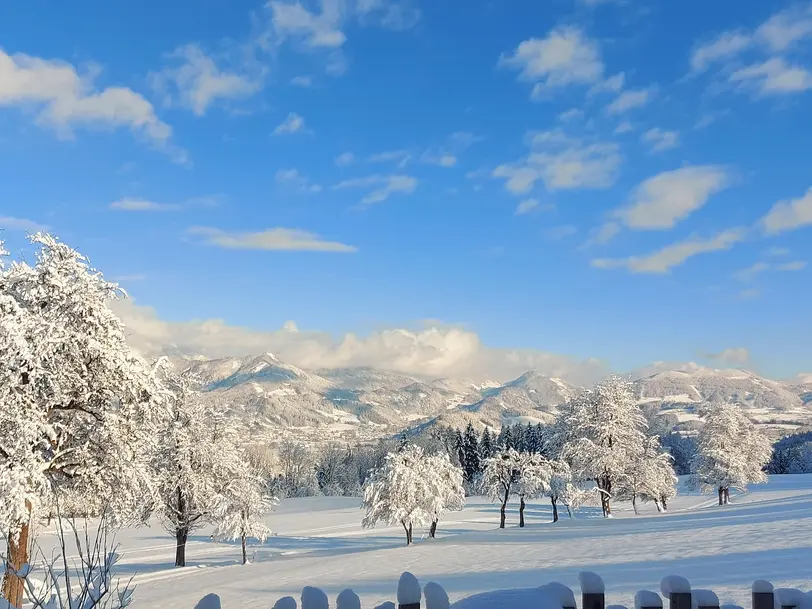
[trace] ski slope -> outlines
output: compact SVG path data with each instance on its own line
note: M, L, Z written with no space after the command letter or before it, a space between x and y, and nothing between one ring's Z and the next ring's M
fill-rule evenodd
M607 603L633 605L633 594L640 589L657 589L660 579L672 573L687 577L695 587L714 589L722 601L749 606L749 588L754 579L767 578L777 586L812 589L812 475L775 476L767 484L751 487L749 494L732 496L733 505L719 509L714 497L682 494L673 500L668 514L658 515L652 506L643 506L639 517L633 514L629 505L617 504L613 520L601 519L596 509L585 508L571 521L564 514L560 523L550 525L550 509L546 503L529 504L526 513L528 526L519 530L516 505L510 509L507 529L499 531L499 506L475 497L463 512L453 513L440 527L437 540L415 538L416 545L406 548L400 527L361 530L359 500L351 498L311 498L284 501L268 521L277 534L262 545L248 548L253 564L239 565L240 546L212 542L205 530L192 537L187 548L187 568L174 569L174 541L159 526L121 531L119 535L123 556L118 573L133 580L137 587L133 609L160 608L192 609L201 596L213 591L221 597L224 607L267 608L284 595L299 597L303 585L321 586L333 601L340 590L350 586L361 598L365 608L393 598L399 575L408 569L424 584L433 580L444 586L452 602L472 594L495 589L537 586L555 579L577 590L577 572L594 569L607 584Z

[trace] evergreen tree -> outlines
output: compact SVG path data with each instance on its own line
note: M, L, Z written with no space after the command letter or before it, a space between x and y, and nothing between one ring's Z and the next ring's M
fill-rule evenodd
M464 460L463 469L466 483L470 486L476 481L481 473L481 465L479 451L479 442L477 434L472 424L469 423L463 437L463 448Z
M481 438L479 454L480 456L480 461L484 461L484 460L492 457L494 453L494 447L492 437L490 432L488 428L486 427Z

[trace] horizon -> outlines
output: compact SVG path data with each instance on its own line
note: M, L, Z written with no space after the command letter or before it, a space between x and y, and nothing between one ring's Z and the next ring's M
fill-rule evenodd
M100 7L85 0L67 5L33 1L0 9L0 179L6 188L0 207L0 236L15 259L31 256L24 234L45 229L79 251L132 298L115 306L138 348L153 353L170 346L212 358L273 352L303 368L373 367L435 378L514 378L528 369L563 379L595 379L610 371L632 371L660 364L742 369L779 381L812 374L812 353L799 337L812 335L808 262L812 254L812 186L803 147L812 132L807 116L812 88L812 3L791 1L743 6L731 0L716 3L556 0L548 6L520 0L509 9L490 2L473 8L458 1L434 5L421 0L235 2L201 14L191 1Z

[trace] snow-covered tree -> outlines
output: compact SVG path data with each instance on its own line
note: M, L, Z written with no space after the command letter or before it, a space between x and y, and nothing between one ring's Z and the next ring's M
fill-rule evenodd
M480 443L479 450L480 462L481 464L487 459L492 457L494 453L494 445L492 436L490 430L486 427L483 432Z
M638 513L637 500L653 501L660 512L667 508L667 500L674 496L676 480L672 465L673 460L671 455L662 451L656 436L646 437L636 453L631 455L628 469L617 486L615 496L619 499L631 501L635 514Z
M263 543L271 533L263 520L274 508L278 501L273 494L267 481L250 469L244 469L234 478L223 492L213 511L212 518L216 525L214 533L215 538L241 542L242 564L247 564L247 539L254 538Z
M631 383L616 376L610 376L592 389L581 393L562 412L561 428L566 437L562 452L563 458L570 464L574 477L579 480L593 480L598 490L604 517L611 517L610 501L613 495L613 489L623 483L630 470L633 460L645 438L646 421L636 403L632 390Z
M553 522L559 521L558 506L559 503L563 504L571 515L571 510L577 510L591 495L590 491L585 491L577 487L573 482L572 473L568 464L564 461L559 460L549 461L552 472L550 480L550 488L548 495L551 501L553 516Z
M486 460L482 481L483 489L491 500L501 502L500 515L500 528L505 528L506 514L506 507L510 497L515 494L520 460L520 454L513 449L505 449L498 452L492 457Z
M465 481L471 489L481 474L481 464L479 450L479 438L472 424L469 422L463 437L462 454L465 462L461 463L464 471Z
M401 450L387 454L381 467L374 469L367 478L364 487L364 496L362 506L367 510L361 524L365 528L372 528L379 522L390 524L400 523L403 527L406 535L407 545L411 544L413 539L413 527L425 525L432 521L433 515L428 499L434 491L430 478L425 473L425 453L419 446L407 445Z
M185 549L189 534L212 519L215 510L227 498L226 494L234 480L244 476L248 465L241 452L236 421L221 405L204 401L194 387L194 380L183 374L177 374L166 360L161 360L162 380L171 393L167 417L159 434L159 448L154 461L155 478L160 500L156 506L156 511L164 527L176 540L176 566L185 566Z
M695 459L695 473L690 480L694 488L698 487L704 492L714 491L718 493L719 505L726 505L729 501L729 488L746 490L747 484L765 482L766 476L763 469L770 460L772 449L769 441L735 404L719 403L706 406L701 413L704 419L704 424L697 437L697 453Z
M429 455L424 455L422 466L424 472L429 481L429 493L426 498L428 502L428 511L431 516L430 537L435 538L438 523L445 512L462 510L465 505L465 490L463 484L463 470L452 463L447 453L440 452Z
M527 500L536 499L550 492L550 483L553 473L552 468L548 460L539 454L525 452L518 455L516 472L515 491L520 499L520 528L525 526L524 512Z
M32 521L42 509L50 510L56 496L75 509L94 514L104 507L120 520L141 518L152 496L148 463L155 435L153 427L161 401L161 390L146 362L126 344L124 326L108 307L108 302L124 294L117 286L104 280L102 274L91 268L85 257L49 235L37 234L29 238L38 249L33 266L19 261L0 271L0 527L8 537L7 559L9 569L18 569L28 561L29 534ZM14 606L21 605L23 580L6 571L2 595Z

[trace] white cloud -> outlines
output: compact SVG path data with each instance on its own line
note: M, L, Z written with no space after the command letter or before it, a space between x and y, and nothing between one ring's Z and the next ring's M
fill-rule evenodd
M293 168L291 169L281 169L276 172L275 177L276 182L282 184L291 184L293 185L303 192L316 193L320 192L322 188L320 185L312 183L309 177L302 175L297 169Z
M435 155L427 151L421 157L421 161L425 163L447 168L454 167L458 161L457 157L451 154L442 154L442 153Z
M741 282L746 283L752 282L760 275L766 272L797 272L805 269L808 264L804 261L794 261L783 263L772 263L760 261L747 268L734 273L734 278Z
M299 87L306 88L313 86L313 79L311 76L303 75L301 76L296 76L291 79L291 85Z
M679 145L679 133L675 131L668 131L657 128L652 128L642 134L641 139L642 141L651 145L651 151L656 152L663 151L675 148Z
M381 163L396 162L401 167L405 167L411 157L410 153L406 150L391 150L373 154L368 158L367 162L372 163Z
M50 227L28 219L9 216L0 216L0 235L4 229L5 230L21 231L29 233L46 232L50 231Z
M729 59L737 55L749 47L752 43L752 38L750 35L740 31L724 32L712 40L695 47L691 55L690 61L691 67L694 72L698 72L706 70L710 65L718 61Z
M540 201L535 198L529 198L521 201L517 206L515 211L515 215L523 215L528 213L535 209L540 205Z
M709 239L690 239L667 246L646 256L635 256L619 259L592 259L591 264L594 268L607 269L624 268L633 273L666 274L673 268L681 265L690 258L701 254L731 249L737 243L743 240L746 235L746 230L739 228L724 231Z
M304 118L292 111L275 129L273 133L276 135L280 135L293 134L302 131L305 127L305 123Z
M655 94L655 88L644 88L646 89L628 90L621 93L607 106L606 111L609 115L619 115L644 106L648 104Z
M635 129L634 128L631 122L627 120L622 120L613 131L614 135L619 135L631 132Z
M266 331L231 325L220 318L181 322L170 322L161 319L154 309L136 304L129 300L121 300L112 305L125 323L129 343L147 355L156 355L168 349L210 357L241 356L272 352L285 361L306 369L318 369L363 366L432 378L459 377L487 380L507 381L529 370L534 370L578 384L588 384L605 375L606 367L602 362L592 359L578 361L566 356L534 350L519 350L495 348L484 345L476 333L455 326L432 323L416 329L391 328L365 335L349 333L337 337L323 332L299 330L295 323L288 322L280 330Z
M611 142L589 141L569 136L560 130L530 133L528 139L531 151L528 156L517 163L500 165L493 170L492 177L506 179L505 188L513 194L524 194L532 190L536 182L542 180L549 191L573 189L596 189L610 187L615 181L622 158L617 144Z
M158 203L144 199L132 198L122 198L109 204L110 209L121 211L147 212L154 211L174 211L180 209L180 205L174 204Z
M629 205L616 211L613 215L627 227L634 230L664 230L672 228L690 214L704 206L712 195L719 192L729 186L732 179L727 169L721 166L705 165L703 166L690 166L658 174L646 180L636 187L632 195Z
M185 153L169 143L172 133L172 127L157 118L153 105L142 96L128 87L112 86L101 89L94 87L94 81L100 70L94 68L81 76L70 63L57 60L48 60L22 54L9 55L0 50L0 106L18 106L37 110L37 123L54 128L61 136L72 137L72 127L81 126L109 128L126 127L151 142L155 147L168 153L178 162L187 162Z
M165 103L169 105L176 103L191 110L197 116L203 116L209 107L219 99L235 100L250 97L262 88L264 75L262 71L251 75L221 70L212 58L205 53L198 45L189 44L176 49L169 57L180 64L175 67L168 67L160 72L150 73L149 78L153 87L158 93L164 96Z
M391 175L387 176L377 175L372 175L361 178L357 178L345 180L333 186L334 189L362 188L377 187L361 199L361 204L365 205L379 203L384 201L394 194L410 194L414 192L418 183L417 179L406 175Z
M765 232L769 234L776 234L812 225L812 188L809 188L805 194L798 198L780 201L774 205L771 209L761 220L761 224Z
M357 251L356 247L337 242L325 241L315 234L296 229L280 228L274 228L256 232L229 232L214 228L198 226L189 228L187 232L190 236L200 237L203 243L207 245L228 249L286 251L311 251L348 253Z
M567 123L583 119L584 115L583 111L577 108L572 108L568 110L563 112L558 115L558 120L562 122Z
M286 2L273 0L267 4L272 14L271 22L279 44L292 37L299 38L305 46L313 48L339 48L346 42L346 37L340 28L344 16L340 3L330 0L321 2L322 12L318 14L310 11L299 2Z
M783 247L772 247L767 250L766 254L771 257L778 257L789 256L790 252L789 248Z
M756 30L755 37L772 51L777 52L785 51L797 42L812 36L812 2L805 5L797 4L772 16Z
M729 82L737 83L745 87L755 88L758 93L763 96L788 94L802 92L812 89L812 72L803 67L788 65L783 58L775 57L761 63L748 66L735 71L729 76Z
M335 165L342 167L349 166L355 162L355 155L351 152L344 152L336 157L334 161Z
M623 89L625 82L625 72L620 72L592 86L588 92L588 96L593 96L597 94L606 92L611 93L619 93Z
M533 97L539 97L548 89L575 84L594 84L602 78L604 68L597 43L589 39L583 31L576 27L564 26L553 29L544 39L532 38L521 42L511 55L503 55L500 59L500 65L509 68L519 70L521 80L536 83L533 90Z
M717 353L708 353L700 354L709 359L718 361L724 364L735 365L744 365L748 364L751 358L748 349L741 347L736 348L729 348Z

